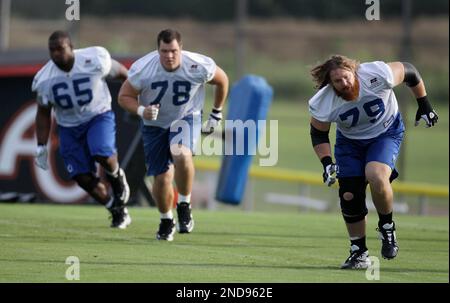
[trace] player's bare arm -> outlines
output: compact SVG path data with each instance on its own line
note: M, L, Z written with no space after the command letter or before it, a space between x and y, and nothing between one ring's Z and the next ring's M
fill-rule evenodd
M426 91L424 83L415 67L411 64L406 62L389 62L388 64L392 71L394 78L394 85L396 86L404 82L410 87L413 93L416 98L420 98L426 96Z
M322 122L312 117L311 118L311 137L313 145L314 150L320 160L327 156L331 158L331 148L328 135L330 128L331 123L327 122Z
M139 105L138 103L138 99L139 91L138 91L130 84L128 80L126 80L122 85L119 92L118 98L118 102L121 107L130 113L135 114L137 114L137 110Z
M118 79L119 80L124 81L127 79L128 75L128 71L126 67L124 65L113 59L111 59L111 69L108 75L108 77L110 77L114 79Z
M331 151L331 147L329 139L329 132L331 123L327 122L323 122L311 117L310 126L310 133L313 147L316 154L320 160L322 164L324 169L323 178L324 183L328 186L330 186L335 183L336 179L334 175L336 172L336 167L332 160Z
M213 79L208 82L210 84L215 85L214 102L214 107L217 108L222 108L225 102L228 93L229 81L227 76L225 72L218 66L217 65L215 74L213 78Z
M38 105L38 107L35 120L36 126L36 131L37 141L38 145L46 145L49 137L51 126L51 106L45 107L47 106L44 106Z
M47 142L49 137L51 126L51 106L44 106L38 105L35 121L36 125L36 134L38 146L37 146L35 154L35 164L39 167L44 170L48 170L48 159ZM40 96L37 97L40 98Z
M145 119L151 120L156 118L158 111L159 105L151 105L146 107L139 105L138 101L138 97L141 91L136 90L129 82L127 79L122 85L120 91L119 90L118 102L120 106L130 113L138 115Z
M422 119L426 122L425 126L428 127L434 126L437 122L438 118L437 114L432 107L428 99L426 90L424 82L421 77L415 66L408 62L390 62L388 64L392 71L394 78L394 86L404 83L409 87L417 100L418 108L415 119L415 127L419 124L420 119Z
M225 102L228 93L229 81L227 76L225 72L217 65L214 77L207 84L215 85L214 98L214 102L212 110L208 119L202 126L202 133L207 134L214 132L214 130L218 128L221 122L222 118L222 108Z

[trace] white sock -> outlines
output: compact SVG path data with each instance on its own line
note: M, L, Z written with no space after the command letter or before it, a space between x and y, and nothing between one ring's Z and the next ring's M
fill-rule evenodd
M105 171L106 173L114 178L117 178L118 176L119 170L120 168L118 164L116 168L113 172L109 172L109 171L105 169Z
M114 200L115 199L111 196L110 200L106 203L105 207L109 209L113 204Z
M177 203L183 202L190 203L191 198L191 194L186 195L186 196L179 194L178 195L178 199Z
M166 213L160 213L160 218L163 219L173 219L173 215L172 210L170 210Z
M357 240L363 238L358 236L357 236L355 237L350 237L351 242L352 241Z

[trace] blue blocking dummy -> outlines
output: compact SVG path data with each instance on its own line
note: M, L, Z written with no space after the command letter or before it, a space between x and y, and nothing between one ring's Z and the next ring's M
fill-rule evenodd
M224 203L238 205L242 201L253 156L257 153L258 139L265 124L257 122L266 120L268 111L273 98L273 90L263 77L252 75L246 75L238 82L233 85L229 96L228 113L224 126L225 134L224 151L216 194L216 200Z

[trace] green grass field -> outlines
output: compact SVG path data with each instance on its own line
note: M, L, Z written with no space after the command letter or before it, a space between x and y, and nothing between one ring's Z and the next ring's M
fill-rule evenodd
M65 263L66 257L75 256L80 259L80 282L275 282L358 282L375 283L365 278L365 271L345 271L337 269L347 256L348 244L344 225L338 214L271 213L231 211L207 211L195 210L196 228L192 234L176 234L174 242L158 242L154 237L159 220L156 208L130 208L133 224L126 230L110 229L106 210L96 206L39 205L2 204L0 208L0 282L66 282L65 273L68 267ZM380 257L380 241L376 238L375 225L377 220L369 216L368 235L368 244L371 255L380 258L380 282L449 282L449 232L448 217L442 218L403 216L397 215L397 220L400 251L396 260L386 261Z

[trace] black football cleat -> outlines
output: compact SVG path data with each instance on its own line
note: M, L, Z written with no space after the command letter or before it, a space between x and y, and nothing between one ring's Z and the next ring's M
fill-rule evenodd
M107 174L106 173L107 178L111 185L114 195L114 207L122 206L126 204L128 202L130 195L130 189L124 172L122 168L119 169L118 177L116 178L113 177Z
M111 207L109 210L111 214L112 220L111 227L115 228L124 229L129 225L131 224L131 218L128 213L128 211L126 207Z
M160 240L173 241L175 232L175 223L173 219L161 219L160 223L159 228L156 235L157 240Z
M194 222L193 217L191 213L191 210L190 203L185 202L181 202L177 204L177 206L178 222L176 227L179 233L189 233L193 230L194 226Z
M399 248L396 239L395 226L395 222L391 222L393 223L387 223L382 226L378 226L377 230L379 234L379 237L382 241L381 255L386 259L392 259L396 257L398 253Z
M367 269L371 264L371 262L369 258L369 253L367 249L363 251L359 249L356 245L352 245L351 249L350 250L350 255L346 260L341 266L341 269Z

